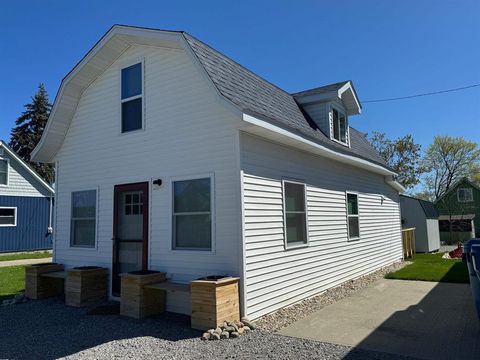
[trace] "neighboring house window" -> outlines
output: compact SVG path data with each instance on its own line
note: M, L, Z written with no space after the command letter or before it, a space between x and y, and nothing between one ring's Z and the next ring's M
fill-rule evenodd
M457 198L459 202L473 202L473 192L471 188L459 188L457 191Z
M305 199L305 185L298 183L286 181L283 182L284 202L284 216L286 240L286 246L307 244L307 217Z
M7 185L8 183L8 161L6 160L0 160L0 185Z
M138 130L143 128L142 81L142 63L138 63L121 70L121 121L122 133Z
M12 226L16 226L17 218L17 210L15 207L11 208L3 207L1 208L0 209L0 227Z
M80 247L95 247L96 231L96 190L89 190L87 191L82 191L72 192L71 225L71 246Z
M349 239L358 239L360 234L359 233L359 218L358 199L358 195L354 193L347 193L347 215L348 231L348 235Z
M333 132L333 138L338 141L346 144L347 140L346 139L347 131L346 118L345 114L341 112L334 108L332 108L332 112Z
M173 192L173 236L172 245L173 249L190 250L212 250L212 182L210 177L207 178L201 178L177 181L172 182Z

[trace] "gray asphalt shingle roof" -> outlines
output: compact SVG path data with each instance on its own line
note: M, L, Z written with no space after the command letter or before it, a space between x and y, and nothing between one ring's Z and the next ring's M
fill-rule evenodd
M345 81L339 82L315 88L306 90L291 94L294 96L306 96L320 94L327 93L338 90L343 86L349 82L351 80L347 80Z
M254 116L290 131L319 144L341 153L368 160L388 168L384 160L369 143L364 134L350 127L350 149L333 141L317 127L315 123L303 112L292 95L269 82L187 33L183 32L184 37L220 93L247 114ZM337 83L295 94L296 95L313 91L330 91L338 89L347 82Z

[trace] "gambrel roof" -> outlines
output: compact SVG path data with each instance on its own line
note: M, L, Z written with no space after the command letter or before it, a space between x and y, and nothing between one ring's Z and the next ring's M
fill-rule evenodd
M302 109L298 100L302 96L342 90L347 92L350 103L359 105L356 113L360 112L360 105L351 81L343 82L294 94L290 94L269 82L187 33L180 31L168 31L119 25L114 25L62 81L59 91L55 100L51 115L41 141L32 155L36 161L51 162L60 148L78 102L83 91L125 51L133 44L161 46L186 50L194 55L220 95L243 113L270 123L309 141L320 145L328 151L346 155L350 160L358 158L364 163L372 163L386 175L394 173L368 141L365 135L350 127L350 147L343 146L333 141L321 131Z

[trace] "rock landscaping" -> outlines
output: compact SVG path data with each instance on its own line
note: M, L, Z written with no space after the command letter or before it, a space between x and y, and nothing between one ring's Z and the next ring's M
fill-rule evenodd
M386 273L397 271L410 263L407 262L398 262L386 267L385 267L367 275L346 282L336 287L327 290L319 295L309 298L265 316L255 321L256 326L264 331L275 332L303 318L307 317L314 312L323 308L333 303L349 296L361 289L384 277Z
M203 340L217 340L233 338L237 338L255 329L254 325L248 318L244 317L239 321L224 321L223 324L214 329L209 329L208 331L204 332L201 338Z

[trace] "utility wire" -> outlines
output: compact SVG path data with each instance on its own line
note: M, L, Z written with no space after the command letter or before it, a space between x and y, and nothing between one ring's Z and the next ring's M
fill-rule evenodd
M418 94L407 96L392 98L379 99L362 101L362 103L372 103L383 102L401 100L419 97L434 95L445 93L458 91L476 87L480 87L480 84L474 84L472 85L456 88L432 92Z

